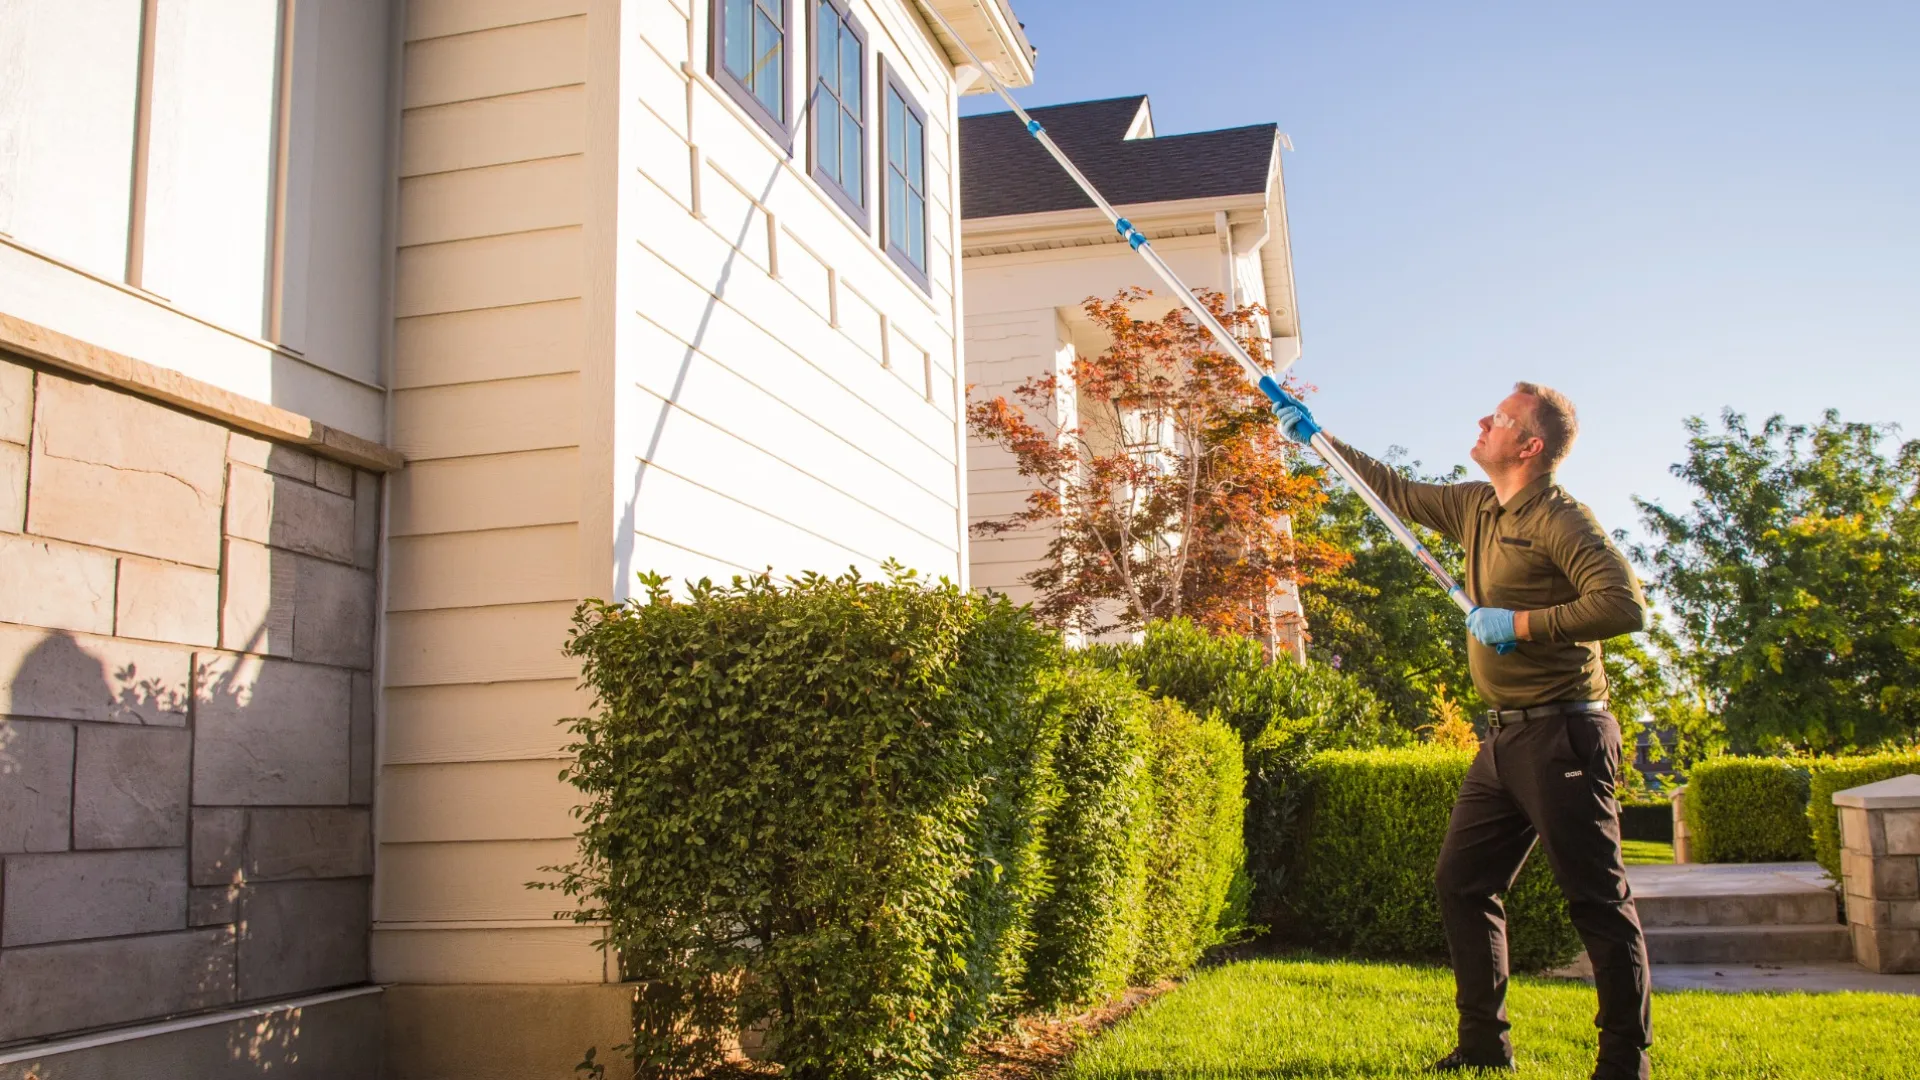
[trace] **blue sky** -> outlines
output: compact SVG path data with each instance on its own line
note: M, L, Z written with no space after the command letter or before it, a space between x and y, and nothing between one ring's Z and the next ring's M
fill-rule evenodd
M1431 468L1466 462L1476 419L1522 377L1560 387L1580 406L1584 433L1561 478L1611 528L1636 527L1632 495L1683 505L1687 490L1666 469L1684 453L1683 417L1733 409L1810 421L1832 406L1846 418L1899 423L1920 437L1920 3L1799 2L1413 3L1188 2L1013 0L1040 54L1036 85L1017 94L1026 106L1148 92L1162 134L1277 121L1297 148L1284 159L1305 350L1296 372L1319 387L1314 409L1328 429L1375 453L1398 443ZM1001 109L991 96L963 99L963 113Z

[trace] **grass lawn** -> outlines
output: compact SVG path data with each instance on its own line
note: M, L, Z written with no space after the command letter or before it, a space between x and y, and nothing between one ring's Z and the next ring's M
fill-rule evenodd
M1671 863L1675 860L1672 843L1657 841L1633 840L1622 841L1624 862L1629 865L1636 864Z
M1211 1077L1336 1078L1413 1077L1451 1048L1454 1026L1451 973L1443 968L1303 959L1269 959L1238 962L1196 973L1186 985L1154 1001L1081 1050L1070 1066L1070 1080L1198 1080ZM1819 994L1692 992L1654 994L1654 1075L1661 1080L1712 1078L1748 1080L1908 1080L1920 1074L1920 996L1849 993ZM1590 985L1574 981L1516 978L1508 1000L1521 1076L1552 1080L1586 1080L1593 1068L1595 995Z

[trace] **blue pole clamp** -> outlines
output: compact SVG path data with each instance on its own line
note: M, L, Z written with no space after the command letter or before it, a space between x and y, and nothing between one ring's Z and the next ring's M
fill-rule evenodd
M1287 392L1273 376L1267 375L1261 378L1258 384L1259 388L1273 404L1273 410L1277 413L1280 409L1293 408L1300 410L1300 417L1294 428L1303 441L1309 441L1315 436L1321 433L1322 429L1313 419L1303 402Z
M1118 218L1115 223L1116 230L1129 244L1130 248L1137 250L1148 242L1147 238L1126 218Z
M1045 130L1037 120L1029 119L1026 123L1026 129L1030 135L1038 136Z

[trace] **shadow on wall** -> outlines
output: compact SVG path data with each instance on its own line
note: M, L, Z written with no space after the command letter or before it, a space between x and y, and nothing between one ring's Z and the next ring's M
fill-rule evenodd
M0 624L0 967L0 1060L0 1080L98 1075L100 1050L27 1061L3 1048L28 1042L365 982L366 912L364 880L308 880L327 851L297 850L276 867L260 844L260 813L311 814L297 807L346 803L347 724L309 725L297 721L316 712L314 678L340 682L317 708L341 717L350 708L347 672L262 658ZM187 1076L224 1056L237 1074L322 1075L327 1063L303 1058L303 1011L282 1009L173 1036ZM169 1046L128 1043L129 1053L170 1057Z

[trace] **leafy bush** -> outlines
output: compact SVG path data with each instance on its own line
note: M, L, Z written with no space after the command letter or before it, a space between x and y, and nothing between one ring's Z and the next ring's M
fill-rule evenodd
M1672 805L1668 795L1643 790L1633 795L1623 794L1620 799L1620 825L1622 839L1672 843L1674 838Z
M1420 747L1363 751L1331 751L1314 756L1304 771L1308 802L1303 819L1298 868L1284 896L1288 936L1315 947L1360 955L1444 960L1448 956L1433 878L1452 807L1473 756L1468 752ZM1563 965L1582 948L1544 857L1531 857L1506 899L1510 963L1515 970L1539 970Z
M1378 700L1352 678L1320 662L1268 664L1257 644L1247 638L1215 636L1185 618L1148 624L1142 643L1088 649L1096 663L1130 672L1151 693L1176 700L1198 715L1216 715L1240 734L1248 780L1244 836L1251 889L1251 921L1267 925L1275 918L1291 857L1289 849L1300 799L1299 770L1315 752L1338 747L1365 747L1406 737L1389 723Z
M1155 806L1148 849L1141 935L1132 974L1139 983L1153 983L1191 968L1205 950L1239 929L1245 910L1233 911L1234 883L1244 872L1243 822L1245 777L1240 741L1229 727L1215 717L1199 718L1176 702L1159 700L1150 709L1152 742L1148 766Z
M1807 812L1809 789L1807 762L1793 759L1721 756L1701 762L1690 771L1684 812L1691 835L1689 853L1696 861L1728 863L1794 861L1812 859L1813 851Z
M644 602L582 604L568 645L596 696L596 715L574 721L576 759L562 775L584 792L580 861L563 869L561 889L582 899L578 920L604 919L631 977L650 983L636 1006L634 1051L643 1075L688 1075L718 1063L723 1035L767 1021L774 1058L795 1078L911 1078L945 1073L968 1035L1016 1000L1042 874L1040 832L1055 795L1050 765L1056 729L1036 704L1037 682L1058 650L1013 606L945 584L930 588L896 569L887 583L812 575L777 585L764 576L717 587L703 581L676 603L659 577L647 577Z
M1920 749L1836 758L1821 758L1810 761L1809 794L1807 813L1815 856L1830 878L1837 882L1842 880L1840 853L1841 849L1837 811L1832 802L1834 793L1861 785L1910 774L1920 774Z
M1051 883L1032 915L1033 945L1025 982L1030 1005L1052 1011L1100 1000L1126 988L1141 935L1148 855L1156 808L1148 762L1153 747L1152 700L1126 674L1073 665L1052 676L1051 696L1060 732L1052 761L1060 798L1045 831L1044 858Z

